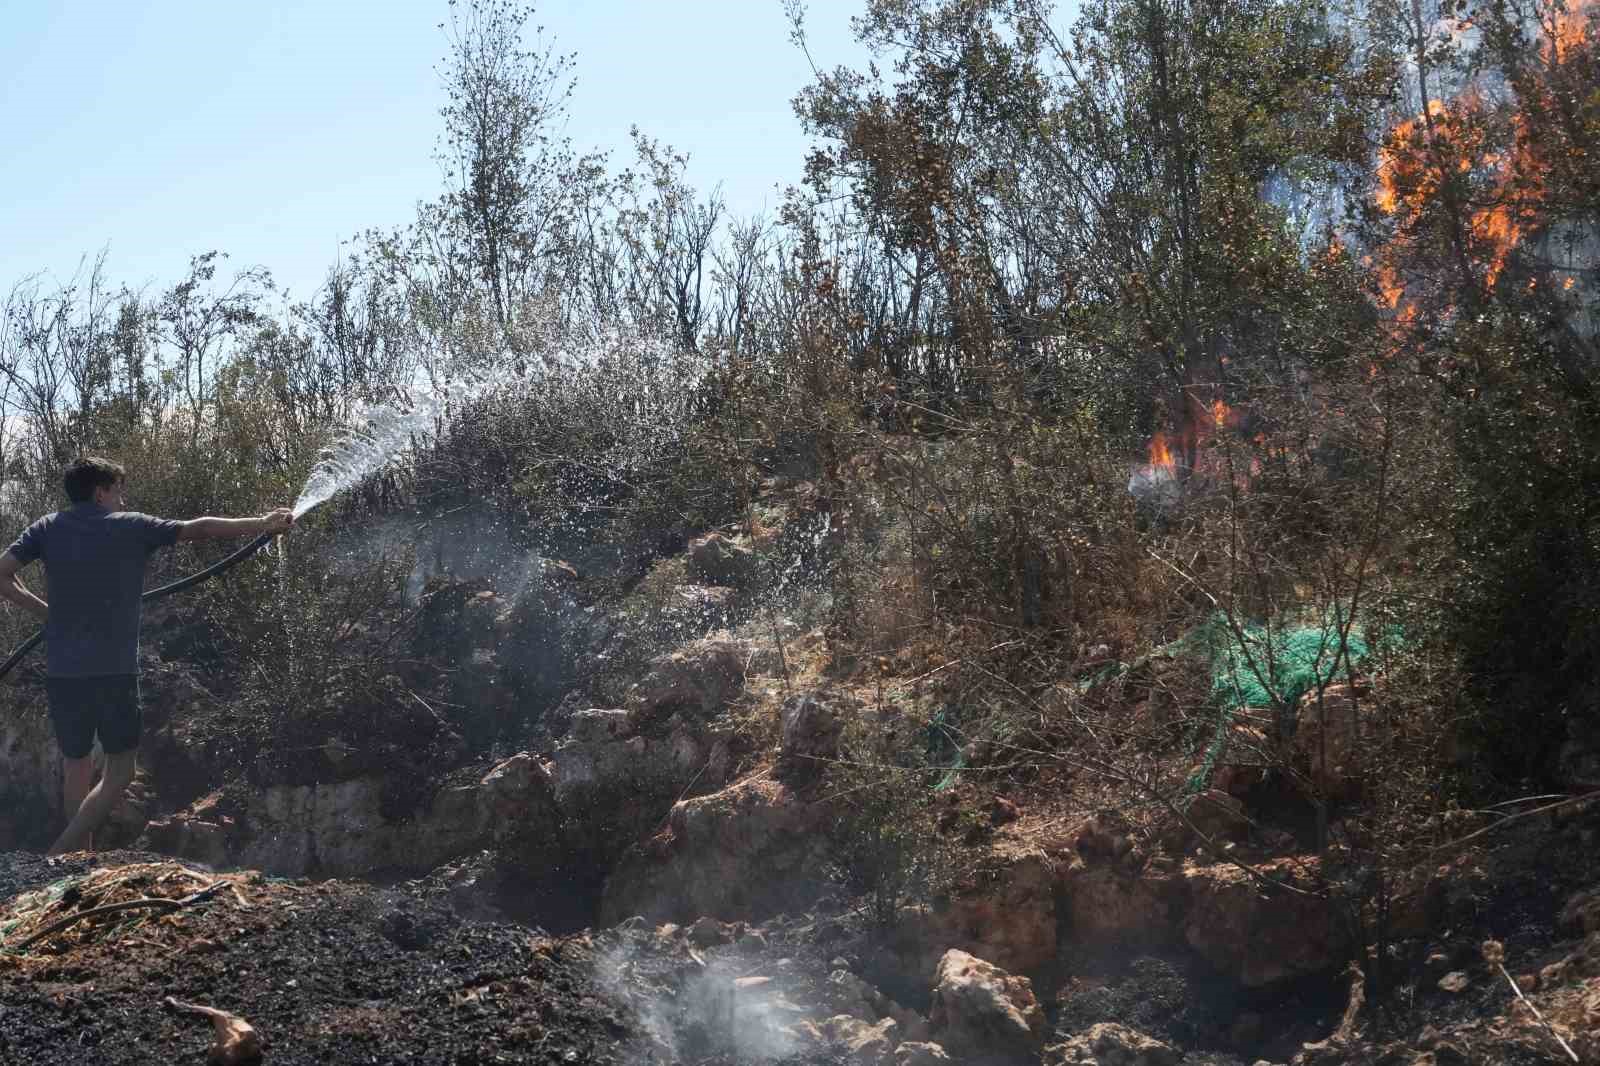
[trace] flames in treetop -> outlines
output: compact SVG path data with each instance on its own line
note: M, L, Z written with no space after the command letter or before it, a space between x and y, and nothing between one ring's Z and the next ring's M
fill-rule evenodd
M1390 132L1380 150L1377 175L1378 186L1374 199L1385 214L1395 215L1404 208L1409 212L1419 212L1439 191L1440 175L1427 159L1429 120L1443 121L1448 113L1443 101L1435 99L1428 102L1425 114L1401 121Z
M1471 236L1471 246L1465 250L1490 290L1497 284L1513 250L1536 224L1544 192L1543 167L1524 131L1524 117L1515 113L1510 117L1517 138L1510 153L1490 150L1489 141L1494 114L1477 93L1469 90L1448 103L1430 100L1426 112L1396 124L1380 150L1376 202L1382 211L1399 219L1403 230L1417 225L1435 205L1445 205L1450 195ZM1393 264L1385 262L1379 269L1379 286L1387 306L1400 308L1406 286Z
M1392 262L1386 261L1377 266L1377 279L1383 304L1388 309L1398 309L1405 295L1405 283L1399 271Z
M1584 43L1589 32L1594 11L1594 0L1575 0L1569 4L1550 5L1540 12L1539 20L1546 39L1541 44L1541 53L1547 61L1563 62L1570 57L1573 51Z
M1449 225L1452 211L1456 220L1455 250L1488 291L1497 287L1516 247L1546 220L1553 147L1542 143L1529 111L1545 105L1539 100L1519 100L1511 92L1492 102L1475 83L1449 99L1430 99L1422 111L1395 124L1379 149L1374 200L1379 210L1397 221L1397 235L1390 247L1380 250L1375 272L1382 304L1402 315L1413 312L1399 264L1404 246L1432 218ZM1540 70L1537 76L1551 78L1593 37L1595 0L1548 0L1538 13Z

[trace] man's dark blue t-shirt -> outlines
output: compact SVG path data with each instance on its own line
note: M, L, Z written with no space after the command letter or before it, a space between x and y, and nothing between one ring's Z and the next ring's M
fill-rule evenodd
M133 512L113 512L89 502L40 518L26 529L8 551L23 565L40 558L47 569L49 614L44 633L48 648L47 674L51 677L86 677L137 674L142 595L147 559L157 549L175 543L182 523Z

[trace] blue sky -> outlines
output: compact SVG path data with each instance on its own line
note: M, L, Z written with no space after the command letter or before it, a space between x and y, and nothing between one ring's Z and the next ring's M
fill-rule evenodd
M107 271L115 281L155 287L179 278L190 256L214 248L228 253L233 266L263 264L295 298L307 297L339 253L339 243L367 227L404 225L441 183L433 157L442 94L436 70L445 52L446 0L279 0L258 4L188 0L9 0L0 49L0 128L8 164L0 170L0 298L26 274L69 277L82 258L108 247ZM797 181L807 144L788 102L811 77L806 59L790 43L780 0L542 0L536 20L561 52L575 52L578 83L566 131L578 148L612 148L614 166L629 161L629 125L691 154L690 179L704 189L720 182L730 208L741 215L778 206L775 186ZM807 0L812 55L823 68L865 61L847 27L861 0Z

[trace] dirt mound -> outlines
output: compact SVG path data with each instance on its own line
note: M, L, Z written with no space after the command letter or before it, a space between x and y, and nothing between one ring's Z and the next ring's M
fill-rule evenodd
M446 873L386 889L362 883L289 881L250 871L222 873L148 854L113 852L48 860L31 854L0 853L0 1062L34 1066L203 1062L215 1032L205 1016L169 1008L168 999L236 1014L259 1033L267 1064L381 1063L651 1064L655 1066L842 1066L851 1059L835 1044L796 1035L809 1022L885 1001L831 963L813 919L783 920L749 934L714 922L651 931L634 924L594 936L552 937L535 928L476 916L491 913L463 896L461 879Z
M51 864L32 856L0 855L0 886L8 895L0 910L18 928L37 928L70 909L223 881L226 888L168 915L132 910L84 920L20 953L0 954L0 1061L36 1064L198 1062L211 1042L211 1026L161 1008L165 996L235 1012L261 1032L270 1063L397 1062L623 1063L641 1061L626 1051L633 1028L629 1015L592 984L587 966L564 958L562 946L525 928L462 920L441 899L341 883L290 883L248 874L218 875L151 857L112 854Z

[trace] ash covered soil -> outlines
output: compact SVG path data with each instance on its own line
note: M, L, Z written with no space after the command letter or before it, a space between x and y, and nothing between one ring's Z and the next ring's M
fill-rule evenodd
M249 873L216 874L156 856L116 852L51 861L23 853L0 854L0 926L7 949L0 957L0 1063L203 1063L213 1040L209 1021L164 1008L166 996L239 1014L261 1033L267 1063L593 1063L714 1064L764 1060L818 1066L840 1060L816 1050L791 1054L771 1043L743 1050L727 1025L737 1020L738 1006L697 986L709 963L685 945L658 950L659 937L627 932L553 939L527 926L464 917L426 880L391 889L344 882L284 882ZM76 910L129 898L178 897L224 877L228 883L211 897L170 915L141 910L81 921L18 954L15 946L39 927Z

